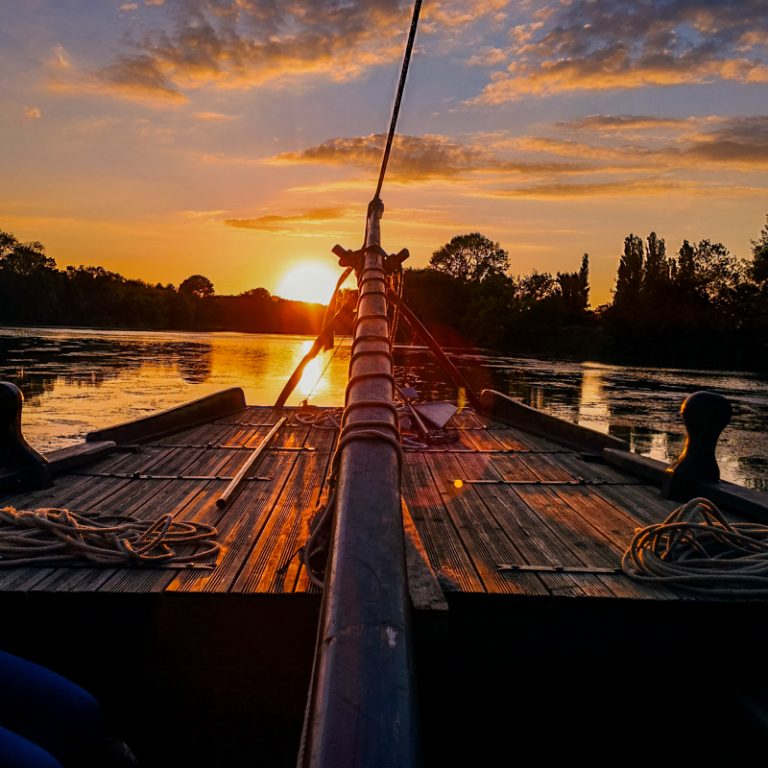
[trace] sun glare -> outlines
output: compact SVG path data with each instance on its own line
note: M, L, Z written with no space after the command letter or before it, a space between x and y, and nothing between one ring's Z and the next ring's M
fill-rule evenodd
M327 304L332 296L339 274L330 267L320 263L312 262L304 262L284 274L280 280L274 294L283 298L298 301Z

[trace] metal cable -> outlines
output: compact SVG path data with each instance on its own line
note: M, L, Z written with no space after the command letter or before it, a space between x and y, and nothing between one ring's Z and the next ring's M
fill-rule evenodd
M384 151L377 185L373 200L379 198L387 168L390 153L393 141L406 79L418 24L421 5L421 0L415 0L409 35L405 50L399 83L396 93L387 140Z

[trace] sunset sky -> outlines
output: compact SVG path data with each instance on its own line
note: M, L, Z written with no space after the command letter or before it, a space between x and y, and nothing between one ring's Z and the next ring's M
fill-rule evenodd
M176 285L193 272L209 276L219 293L236 293L261 285L274 293L283 275L302 261L334 263L332 245L360 246L412 7L394 0L7 0L0 4L0 149L4 177L0 191L0 227L23 240L41 240L59 265L100 265L130 277ZM584 251L591 255L593 305L608 301L625 235L657 232L676 253L682 239L722 241L737 256L746 257L768 213L768 4L765 0L541 0L426 0L392 162L384 190L383 243L388 250L411 249L410 266L425 266L432 252L455 235L478 230L509 250L513 272L577 270Z

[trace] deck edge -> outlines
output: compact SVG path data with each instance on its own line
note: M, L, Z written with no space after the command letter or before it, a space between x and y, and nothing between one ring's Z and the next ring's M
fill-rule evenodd
M530 433L579 450L600 452L607 448L625 451L629 451L629 445L622 440L592 429L559 418L528 406L523 403L495 390L487 389L481 392L481 403L484 412L508 425Z
M112 441L118 444L142 442L170 434L243 410L246 406L244 391L239 387L232 387L151 415L87 433L85 442Z

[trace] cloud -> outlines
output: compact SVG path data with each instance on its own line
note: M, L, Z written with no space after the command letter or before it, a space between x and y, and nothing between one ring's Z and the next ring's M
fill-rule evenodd
M298 225L323 221L337 220L343 217L348 209L339 207L329 207L312 209L300 214L288 215L277 215L273 214L247 219L227 219L223 223L231 227L274 232L279 231L294 231Z
M531 162L501 158L481 146L464 144L440 135L429 134L421 136L398 135L395 140L388 170L388 178L402 182L409 182L432 179L451 178L471 172L490 173L498 172L527 174L576 171L581 169L577 165L558 162ZM366 136L334 138L323 143L297 152L287 152L278 155L268 161L274 164L293 164L312 163L347 166L352 165L374 171L380 166L385 138L384 134L371 134Z
M556 127L567 130L612 132L639 131L662 128L678 128L689 124L691 120L684 118L675 118L641 115L593 115L573 120L555 123Z
M507 17L503 10L509 7L511 0L443 0L439 2L434 1L425 3L421 18L422 27L424 31L433 32L443 29L454 30L473 24L480 18L489 17L495 23L500 23Z
M40 119L42 117L42 113L40 109L36 107L25 107L23 111L26 118L32 120Z
M725 166L742 171L753 171L768 168L768 115L733 118L713 116L681 118L623 115L594 115L579 120L557 123L553 126L556 132L565 132L568 136L535 136L516 139L515 144L521 152L551 155L577 162L587 159L595 163L594 170L612 171L653 167L671 170L703 170L708 167ZM588 135L592 141L579 140ZM497 147L503 140L496 139Z
M697 136L683 154L697 162L724 164L734 167L761 168L768 168L768 115L726 119L715 129Z
M144 0L145 5L164 6L155 23L165 22L166 27L150 29L143 36L124 43L119 55L96 73L104 86L121 96L168 100L171 93L181 94L195 88L213 84L220 88L248 88L268 83L277 88L296 77L311 77L329 81L344 81L358 77L372 67L400 60L412 10L411 0L189 0ZM444 54L444 44L465 44L462 29L476 25L502 25L511 0L433 0L424 7L419 36L419 46L436 37ZM473 56L473 63L496 66L505 60L505 50L490 46ZM123 9L138 5L136 1L123 3ZM158 79L154 73L162 73L161 87L157 87Z
M124 52L97 73L102 82L124 96L179 100L184 90L214 83L222 87L250 87L271 81L280 82L290 77L312 75L329 80L345 80L356 76L370 67L400 57L409 8L400 0L362 0L352 3L340 3L336 0L297 0L287 3L276 0L167 0L165 5L175 25L169 30L155 30L132 44L133 50Z
M546 95L566 91L622 89L731 81L746 83L768 83L768 4L763 0L743 0L736 4L727 0L661 0L651 3L639 3L634 0L571 0L552 10L539 27L525 25L510 36L515 46L512 65L493 73L490 81L471 103L495 105L531 95Z
M101 70L91 85L91 90L97 90L100 84L126 96L159 99L172 102L185 102L186 98L169 78L161 62L148 55L125 56Z
M503 63L507 60L509 53L499 48L491 47L486 47L481 49L471 56L466 62L469 66L492 67Z
M138 9L138 3L134 2L127 2L122 4L118 9L123 12L127 12L134 11Z
M50 62L51 66L55 69L62 70L67 70L71 68L71 62L69 54L63 46L58 44L53 47Z
M210 111L204 111L202 112L196 112L195 117L200 120L212 122L228 122L240 119L240 116Z
M724 195L730 198L738 196L753 197L764 192L763 189L741 185L719 184L710 184L688 180L673 180L662 178L644 178L605 182L598 181L573 184L560 183L544 184L508 189L496 189L482 196L491 197L533 199L543 200L554 199L608 198L661 196L673 198L678 195L709 197L713 195Z

